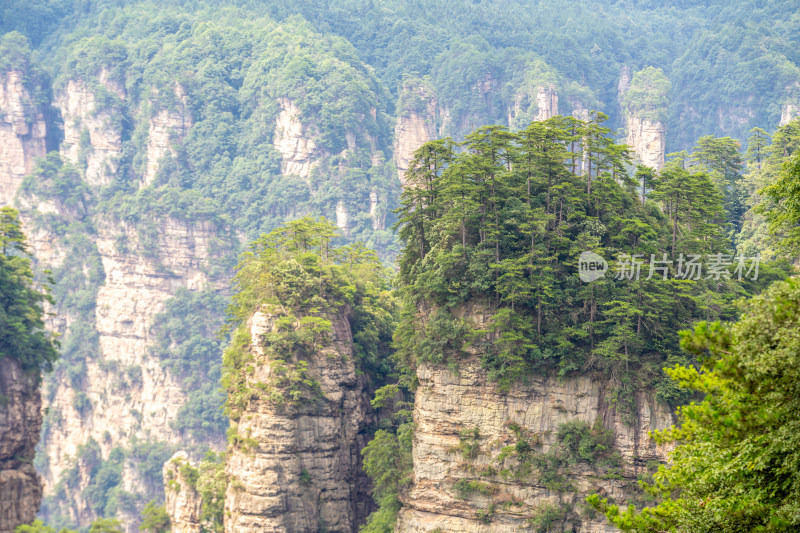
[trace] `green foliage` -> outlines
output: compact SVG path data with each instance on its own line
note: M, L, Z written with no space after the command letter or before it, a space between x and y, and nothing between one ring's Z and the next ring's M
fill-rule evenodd
M169 533L171 524L164 505L158 505L155 500L152 500L144 506L142 513L142 522L139 526L139 530L149 533Z
M743 202L744 196L742 171L744 167L744 159L740 151L741 143L729 137L717 138L709 135L700 138L691 156L691 161L697 169L708 172L709 176L723 196L727 220L731 225L733 234L740 232L745 208Z
M391 343L393 298L389 292L386 274L375 254L361 245L333 246L337 228L325 220L307 217L288 224L258 239L242 257L235 280L236 290L229 310L230 326L236 326L231 343L223 354L223 383L229 394L227 408L233 420L237 420L250 397L269 391L269 399L280 406L298 406L316 401L321 395L320 385L313 373L313 359L332 342L332 319L339 313L348 310L358 368L380 382L385 378L387 357ZM245 323L254 311L268 309L274 316L275 326L259 340L272 367L274 377L270 383L251 384L248 380L254 369L249 336Z
M340 201L350 214L349 236L366 241L389 257L394 239L388 231L373 227L373 216L366 210L372 194L378 194L377 219L385 219L400 189L390 160L386 97L372 71L358 57L352 46L340 37L318 33L299 16L276 23L260 9L255 12L220 5L164 6L146 1L113 8L90 10L104 22L88 17L61 38L52 67L57 88L76 78L85 81L95 97L97 112L105 112L123 137L122 158L112 184L101 191L98 209L145 228L164 215L184 221L209 221L235 241L235 230L250 239L309 212L334 217ZM138 187L145 170L149 119L164 111L180 114L192 122L191 130L176 143L175 156L163 159L151 187ZM276 120L282 111L289 113L298 110L304 136L314 139L316 165L308 178L284 174L281 155L276 148ZM101 75L125 88L125 100L97 80Z
M568 511L566 505L557 505L549 503L545 503L537 507L536 512L533 518L529 520L529 524L535 529L537 533L546 533L554 525L563 521L567 517Z
M373 482L373 497L379 505L379 509L371 514L368 518L367 524L360 529L360 533L388 533L393 531L400 508L399 492L403 486L409 484L413 466L411 454L414 428L409 416L406 421L391 429L379 429L373 438L361 452L364 457L364 470Z
M798 343L796 333L800 316L800 282L794 278L775 284L764 294L744 303L742 318L732 326L702 322L693 331L682 333L682 347L703 356L701 368L677 365L668 372L681 385L707 395L702 403L693 403L679 409L680 425L653 434L659 442L676 442L677 446L671 454L669 465L660 467L653 477L653 483L642 486L657 499L658 505L638 511L632 506L625 510L595 496L589 500L592 505L605 513L609 520L624 531L651 532L669 530L692 531L795 531L800 525L798 502L799 443L800 425Z
M766 212L770 232L781 236L780 247L796 257L800 248L800 185L800 153L796 152L790 160L786 162L783 170L775 183L768 186L763 191L769 198L774 207Z
M189 435L197 442L223 435L229 423L223 413L224 396L218 385L221 375L221 363L222 341L214 336L224 322L225 297L211 291L200 292L178 289L173 297L165 303L165 309L154 318L151 333L154 340L151 352L171 374L180 380L187 401L180 409L174 423L176 429Z
M189 485L191 489L197 491L201 499L200 519L204 533L221 533L223 529L224 503L225 492L228 484L224 469L225 465L224 454L218 454L209 450L201 462L195 467L187 463L180 463L178 467L182 477ZM179 490L179 487L168 486L168 490Z
M28 68L31 51L29 41L25 36L18 32L14 31L3 35L0 41L0 66L0 72L5 72L11 70L15 70L24 71Z
M455 483L453 488L461 499L467 499L474 494L479 494L485 496L489 496L496 492L496 488L489 484L484 482L464 479L462 478Z
M530 432L514 423L509 423L508 427L514 432L517 440L515 444L504 447L495 458L497 470L491 470L491 475L498 473L505 478L510 478L520 481L528 480L531 475L535 475L539 483L547 489L559 492L576 491L570 480L572 471L578 463L585 463L604 478L617 478L619 474L618 469L621 464L621 456L614 448L614 435L602 427L602 420L598 419L593 426L577 420L567 422L559 426L556 433L556 442L547 453L536 450L541 444L541 435Z
M64 528L57 531L55 528L49 526L38 519L37 519L29 525L21 525L14 529L15 533L76 533L75 531Z
M471 461L477 458L480 448L479 442L480 438L479 428L477 426L471 430L465 430L460 433L459 438L459 444L458 449L464 460Z
M636 183L626 174L627 151L612 141L599 113L589 123L563 116L535 123L516 133L497 126L485 126L468 135L459 152L449 138L430 142L419 148L405 177L409 185L403 193L399 233L404 249L399 260L399 280L402 309L396 336L399 356L409 368L424 362L457 366L459 359L477 351L490 378L504 391L533 372L557 371L562 375L591 368L603 371L612 382L609 397L629 419L634 411L633 391L664 381L660 371L664 361L679 352L676 331L696 318L731 318L736 315L732 302L745 291L732 279L674 279L680 254L730 253L730 243L725 239L722 197L708 175L684 170L677 161L649 179L653 191L643 204ZM590 284L581 283L575 273L579 254L590 249L618 265L636 253L646 260L639 279L631 279L611 270L605 277ZM674 259L668 279L648 276L646 259L651 257ZM476 315L487 317L479 330L468 317Z
M89 533L123 533L122 525L118 519L101 518L93 522L90 527Z
M44 328L44 304L55 303L46 284L44 287L36 283L18 213L15 209L3 206L0 210L0 355L15 360L26 370L37 375L41 372L51 370L53 363L58 356L54 339Z
M658 121L662 122L666 120L671 87L668 79L660 68L655 68L651 66L639 71L634 74L629 87L622 100L622 104L629 112L634 113L643 120Z
M746 193L745 204L748 209L743 218L743 226L737 238L737 248L748 255L760 254L766 260L774 259L791 251L791 246L785 247L784 232L792 227L782 227L782 222L777 221L781 214L780 204L787 190L766 189L776 185L779 181L785 184L791 183L785 178L787 170L785 166L797 153L797 149L800 145L800 121L795 120L780 128L771 137L763 130L755 128L748 142L747 166L742 186Z
M107 457L103 457L99 444L93 439L80 446L76 457L71 466L63 471L51 494L43 499L42 510L49 518L50 523L60 526L72 523L68 515L86 501L97 516L112 518L119 513L138 514L149 499L163 501L164 493L162 473L163 465L175 451L174 446L164 442L140 440L133 438L128 447L117 446L112 449ZM136 473L135 478L144 488L141 494L132 494L123 488L122 469ZM85 474L88 484L85 488L80 484Z
M614 437L613 433L602 426L602 421L599 417L593 426L577 420L564 423L557 429L556 438L561 450L568 462L572 464L580 462L584 462L597 467L616 467L620 465L621 459L619 453L613 453Z

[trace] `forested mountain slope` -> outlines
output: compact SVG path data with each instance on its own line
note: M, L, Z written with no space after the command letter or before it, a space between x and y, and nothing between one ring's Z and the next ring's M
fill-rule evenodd
M222 326L236 259L247 243L282 224L309 214L326 216L338 228L337 244L362 240L390 265L404 246L393 231L403 183L412 179L414 152L427 141L449 136L460 141L480 125L501 124L520 132L536 121L580 119L575 145L591 139L603 148L579 157L562 185L576 188L564 202L588 202L578 191L581 176L597 176L594 203L575 224L586 230L581 245L595 241L594 223L620 230L624 238L653 237L651 229L677 219L635 203L639 190L622 193L601 179L601 172L634 176L636 163L666 169L676 191L693 175L708 175L693 186L716 187L723 203L696 207L720 224L705 241L734 241L750 254L774 248L758 209L758 189L770 183L794 148L800 97L797 43L800 21L792 2L618 2L182 1L9 0L0 8L0 203L18 205L39 270L52 269L54 306L47 326L61 336L61 358L43 390L47 408L36 466L45 478L44 516L54 525L87 525L97 516L118 516L134 532L145 501L163 498L162 465L178 448L198 459L206 448L223 449L228 419L221 410ZM546 324L540 334L558 348L544 358L566 373L581 368L600 345L610 355L627 341L630 325L598 321L596 333L576 332L567 314L528 303L522 307ZM679 353L659 328L684 326L694 311L660 320L671 302L664 296L653 309L648 343L629 353L650 368ZM744 289L728 286L684 297L704 301L700 308L730 319L726 304ZM502 381L539 362L498 358L486 370ZM564 271L554 270L554 292L575 298ZM604 219L603 203L631 210L622 221ZM641 168L635 179L649 196L656 175ZM618 315L631 305L646 308L649 302L617 302ZM780 123L787 123L771 144L768 138ZM630 162L622 154L625 142L634 150ZM694 236L703 229L692 225L680 228ZM557 215L546 208L537 224ZM621 378L613 385L621 390L632 385ZM687 150L669 163L667 152ZM652 199L670 202L663 190Z

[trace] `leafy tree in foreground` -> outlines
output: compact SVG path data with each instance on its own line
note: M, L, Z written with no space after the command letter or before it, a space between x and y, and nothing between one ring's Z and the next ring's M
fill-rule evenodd
M148 533L168 533L170 530L170 520L164 505L158 505L154 500L150 500L145 506L142 512L142 522L139 527L139 531L144 531Z
M676 366L667 373L683 386L707 394L704 402L683 407L679 411L681 425L653 433L658 442L676 442L679 446L671 453L671 465L658 469L652 485L643 485L647 491L658 498L660 504L639 511L632 507L624 510L595 495L588 499L594 507L604 512L609 520L624 531L649 532L676 531L695 533L756 531L765 532L797 531L800 526L800 335L800 279L794 278L773 285L766 293L747 302L741 319L733 325L701 323L691 332L682 333L682 346L689 351L705 356L701 368Z
M49 293L36 287L30 258L28 254L24 235L22 231L18 212L11 207L2 207L0 211L0 358L7 357L17 360L28 371L49 371L58 355L52 338L44 328L43 315L45 302L53 303Z
M73 530L69 530L64 528L57 530L38 519L28 525L20 525L15 529L15 533L77 533Z
M89 530L89 533L123 533L122 525L118 519L101 518L93 522Z
M767 187L763 191L773 203L772 210L765 210L771 233L783 235L783 240L780 244L783 248L796 256L800 250L800 152L787 162L777 182Z

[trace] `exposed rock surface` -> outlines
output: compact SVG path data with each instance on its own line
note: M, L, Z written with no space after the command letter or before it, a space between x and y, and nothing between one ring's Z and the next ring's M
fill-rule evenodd
M551 86L537 88L537 114L535 118L536 121L543 121L558 115L558 95L554 85L549 85Z
M215 281L208 274L211 262L227 249L216 241L218 230L213 224L205 222L188 223L165 217L155 219L158 229L146 243L137 228L108 217L97 219L95 240L105 273L105 279L97 294L95 313L95 323L99 338L100 358L86 360L86 374L78 391L64 378L50 384L52 401L47 407L57 415L58 424L52 424L42 449L49 459L49 467L44 473L49 490L65 470L72 466L80 446L93 439L99 444L104 458L114 446L125 446L132 438L180 443L183 437L170 426L186 399L179 382L158 360L149 355L150 331L154 318L180 286L196 291ZM79 502L70 511L74 521L84 524L93 519L88 502ZM123 482L127 489L140 489L132 471L125 470ZM78 411L77 394L85 395L89 405ZM90 479L85 478L74 488L81 490ZM135 521L131 521L129 531L135 531ZM222 443L208 443L218 447Z
M309 178L312 169L321 155L318 150L312 136L308 135L300 119L301 114L300 110L294 102L287 98L282 98L278 100L280 111L276 119L276 124L273 141L273 145L282 156L281 169L282 174L296 175L305 179Z
M84 80L69 80L54 102L55 107L60 110L64 126L64 137L60 150L64 159L79 167L85 165L85 178L88 184L95 186L109 184L117 171L122 150L122 134L121 109L114 105L99 109L96 102L95 89L89 87ZM98 77L99 90L106 90L120 100L125 99L125 90L122 85L109 79L107 71L102 71Z
M349 214L346 206L343 201L340 200L337 204L336 209L336 224L338 228L342 231L345 236L349 236Z
M508 126L514 129L526 127L531 120L538 121L543 121L559 114L558 101L558 94L555 84L549 83L534 88L528 87L521 88L514 96L508 107Z
M187 96L184 90L179 84L175 82L174 91L175 102L173 106L159 108L150 118L148 131L147 154L147 162L143 179L144 186L152 184L163 158L175 156L175 146L181 142L193 124L192 116L187 103Z
M0 72L0 205L11 205L15 194L25 175L33 169L36 158L44 156L46 152L46 125L43 112L34 105L32 96L25 86L25 72L18 70Z
M357 376L353 356L352 335L348 317L342 313L327 317L333 324L332 341L308 360L308 375L320 383L320 396L315 398L303 397L298 404L278 405L273 401L257 396L251 398L238 423L237 433L245 439L252 439L250 445L236 445L229 448L226 469L229 481L225 502L225 529L226 533L273 532L299 533L323 531L334 532L355 532L368 513L371 503L367 482L361 469L360 452L366 442L362 430L371 417L368 399L363 390L363 381ZM265 312L256 312L248 323L252 341L251 352L254 356L254 372L247 380L257 390L259 383L271 383L273 362L264 355L262 344L265 334L274 330L276 316Z
M41 400L38 381L35 376L25 373L16 361L0 357L0 533L12 533L18 525L32 522L35 517L40 505L42 493L41 483L32 463L42 423Z
M787 103L782 106L781 115L779 126L783 126L787 124L792 120L800 115L800 105L795 104L791 103Z
M171 533L201 533L202 529L201 518L201 511L202 501L201 497L181 470L181 466L185 464L191 464L187 452L180 451L175 453L169 461L163 466L163 476L165 487L165 507L170 519L170 527Z
M632 78L632 74L631 69L627 65L623 65L620 70L620 78L618 82L618 103L622 106L623 99L628 90L629 90Z
M436 125L437 100L435 94L428 87L403 86L405 93L401 95L401 99L408 100L413 100L416 105L411 106L398 116L395 128L394 153L396 167L400 181L404 184L404 175L407 170L416 150L425 143L435 138L437 134Z
M656 169L660 169L664 166L666 147L666 127L662 122L649 120L640 118L637 114L629 112L627 116L627 143L635 153L635 162Z
M666 454L648 436L648 430L668 427L673 421L669 410L644 397L637 398L639 405L638 417L633 425L628 425L606 400L603 383L587 377L564 379L539 377L524 385L517 385L505 394L488 381L477 357L460 363L458 372L423 364L416 370L420 383L416 392L414 418L416 426L413 453L414 470L412 486L403 497L404 503L396 528L396 532L511 532L525 530L545 505L569 505L578 510L586 495L597 492L622 502L648 461L663 460ZM556 431L562 423L579 420L591 425L598 421L615 434L615 447L622 455L622 469L617 479L605 479L584 464L574 465L568 478L575 492L561 492L546 489L536 475L521 478L480 475L487 467L495 466L502 447L515 444L516 438L511 428L513 424L541 437L541 452L547 452L554 447ZM487 482L494 487L492 494L460 498L454 485L459 480ZM601 516L572 518L570 530L585 533L598 533L609 530ZM463 433L474 428L479 430L478 451L473 461L465 461L458 450Z

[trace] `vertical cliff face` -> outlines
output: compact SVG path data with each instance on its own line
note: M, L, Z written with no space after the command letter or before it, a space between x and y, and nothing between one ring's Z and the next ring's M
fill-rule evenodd
M151 185L164 157L175 157L175 146L181 142L193 124L191 113L189 109L185 90L176 82L173 88L173 95L169 95L169 105L158 105L151 101L151 106L156 107L149 120L146 158L147 162L143 177L143 186Z
M783 126L787 124L792 120L800 115L800 105L792 103L787 103L782 106L780 119L779 126Z
M42 422L41 407L41 399L38 381L35 376L24 372L16 361L0 357L0 533L12 533L18 525L29 523L34 519L39 508L42 492L40 480L33 466L33 460Z
M46 152L46 126L43 111L34 104L33 96L26 85L28 73L22 70L9 70L0 73L0 205L11 205L15 194L26 174L33 168L36 158L44 156Z
M238 435L229 449L226 467L229 483L225 500L225 532L243 533L264 531L294 533L325 531L334 532L355 532L370 510L371 503L367 482L361 469L359 453L365 443L362 431L371 418L367 396L363 388L363 380L357 375L353 355L353 342L349 319L344 311L328 317L333 327L330 341L306 361L307 369L298 371L305 383L315 382L319 385L296 395L275 389L276 363L265 356L264 344L268 334L277 330L279 315L262 312L254 313L248 324L254 369L246 384L254 390L235 427ZM288 363L297 364L292 354L285 354Z
M543 121L559 114L557 89L555 83L546 83L533 86L524 85L517 90L508 107L508 125L516 130L526 127L530 121Z
M301 114L300 110L294 102L287 98L281 98L278 102L280 109L276 122L273 140L274 147L282 155L281 170L282 174L295 175L308 180L313 167L321 156L313 139L309 136L300 119Z
M541 86L537 88L537 112L535 120L540 121L546 120L554 116L558 115L558 96L554 85L550 85L546 87Z
M107 70L102 70L96 81L100 86L96 89L91 87L83 80L69 80L55 99L54 105L60 112L64 127L64 135L60 150L62 157L73 164L85 168L85 178L88 184L93 186L108 185L112 180L118 169L122 148L122 127L121 118L123 111L119 105L105 105L100 107L97 101L95 90L105 90L120 102L125 99L125 90L121 83L111 80Z
M629 80L630 72L623 69L618 86L618 100L626 119L627 143L634 153L634 163L658 169L663 166L666 152L666 111L669 98L670 82L660 69L649 67L635 73Z
M193 484L193 480L187 479L184 469L186 465L192 466L188 455L184 450L175 453L169 461L164 464L163 471L163 478L165 486L165 507L170 519L170 533L199 533L203 530L201 522L201 514L202 500Z
M779 123L779 127L787 124L794 119L800 116L800 82L796 82L785 89L787 96L781 107L781 114Z
M643 118L634 112L630 112L627 116L627 143L635 153L635 162L652 168L659 169L663 167L665 161L666 147L666 128L664 123Z
M96 246L106 276L96 295L95 322L99 346L98 359L86 360L86 373L77 389L64 376L50 384L50 411L57 414L57 421L50 426L43 449L50 462L44 476L51 487L61 478L62 473L72 468L82 446L91 440L97 442L104 457L115 447L129 442L134 438L145 441L151 438L177 444L182 437L173 427L178 411L186 401L186 396L176 376L150 355L151 329L155 317L179 287L195 290L204 289L216 280L209 277L210 263L227 250L217 242L218 228L209 222L190 223L165 217L151 220L158 230L149 235L140 232L140 228L109 217L98 217L96 221ZM81 522L90 519L89 502L77 502L73 518ZM129 478L126 482L133 490L139 482Z
M42 491L41 480L32 465L42 423L42 401L37 377L24 372L16 361L0 356L0 533L11 533L18 525L31 522L35 517L41 503ZM43 113L33 102L33 96L26 85L28 73L23 70L0 71L0 205L11 205L25 174L32 169L36 158L44 155L46 150L46 127ZM41 240L48 242L48 234L35 233L30 236L29 245L34 245ZM54 262L58 260L58 253L52 245L47 248ZM46 209L55 209L55 205L48 205Z
M424 85L405 84L402 89L400 97L401 107L395 126L394 137L394 150L395 164L400 181L404 184L404 175L407 170L416 150L425 143L435 138L437 133L436 128L437 99L431 87Z
M405 495L396 530L403 533L431 531L452 532L510 532L550 524L554 530L599 533L607 530L603 517L586 513L582 503L586 495L597 492L620 503L634 496L637 476L646 472L648 463L664 460L666 454L648 436L648 430L664 428L673 422L669 411L645 396L639 396L637 418L631 423L624 421L605 396L604 383L587 376L567 379L533 377L528 384L516 386L504 393L489 383L477 357L460 363L458 371L424 364L416 370L419 381L414 408L415 436L413 452L413 483ZM589 462L555 463L561 445L557 437L564 424L580 424L572 427L591 427L594 433L611 432L618 465L603 472Z

